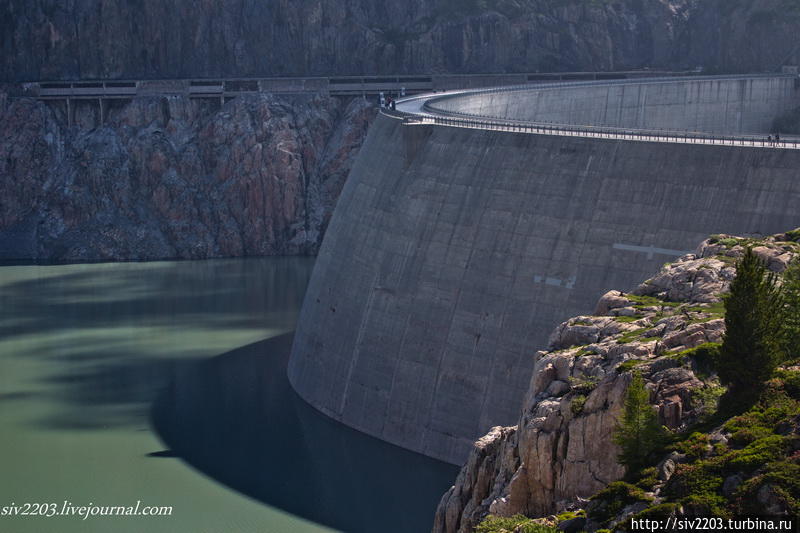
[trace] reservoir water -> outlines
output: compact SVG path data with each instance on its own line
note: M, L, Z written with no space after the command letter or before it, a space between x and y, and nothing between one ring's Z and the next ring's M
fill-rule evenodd
M0 267L0 532L239 532L294 533L330 531L409 533L429 531L438 498L455 480L457 468L394 447L333 422L305 404L289 387L285 372L291 337L313 263L309 258L269 258L203 261ZM171 516L52 516L2 516L3 507L54 503L59 511L66 506L172 506Z

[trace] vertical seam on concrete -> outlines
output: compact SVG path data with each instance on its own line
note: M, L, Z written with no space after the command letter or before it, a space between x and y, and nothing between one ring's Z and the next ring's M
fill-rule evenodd
M355 343L354 342L353 353L348 369L345 385L340 403L339 415L344 417L344 409L347 399L350 385L352 381L352 374L360 356L361 345L368 320L371 315L371 310L375 292L374 288L378 281L379 276L379 272L376 272L362 317Z

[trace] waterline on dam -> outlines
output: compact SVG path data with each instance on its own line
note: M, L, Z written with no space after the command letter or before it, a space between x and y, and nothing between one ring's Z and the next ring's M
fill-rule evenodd
M399 449L325 419L292 393L285 376L286 360L297 315L313 263L309 257L47 266L0 266L0 466L5 481L0 485L0 506L30 502L69 502L73 505L154 505L174 507L170 517L133 517L57 518L34 517L0 518L0 529L23 533L47 530L91 532L118 531L263 531L311 533L334 530L367 531L366 521L396 516L396 531L428 531L438 499L455 477L454 468Z

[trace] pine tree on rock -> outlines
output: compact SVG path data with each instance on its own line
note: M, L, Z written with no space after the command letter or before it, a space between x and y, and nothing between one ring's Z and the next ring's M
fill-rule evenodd
M795 259L784 274L784 284L783 288L786 300L785 328L786 334L784 349L786 355L788 359L793 359L800 358L800 259Z
M783 351L785 334L785 301L775 275L768 272L764 263L749 247L736 265L737 272L724 303L726 312L725 319L726 330L716 366L722 383L729 387L728 397L736 403L745 403L754 399L784 357Z
M638 373L634 373L631 381L627 388L622 415L613 437L614 441L621 449L617 461L626 466L629 473L637 470L647 462L648 457L662 446L665 436L665 429L659 424L657 415L650 403L650 392L646 389L642 376Z

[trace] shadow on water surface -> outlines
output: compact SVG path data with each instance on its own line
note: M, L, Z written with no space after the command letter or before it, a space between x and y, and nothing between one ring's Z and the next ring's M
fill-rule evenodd
M317 412L295 394L285 377L292 336L288 334L251 344L182 369L153 405L152 420L157 432L173 453L207 475L255 499L318 523L349 532L415 533L430 531L435 509L441 496L454 481L458 471L455 467L394 446L346 427Z
M458 474L456 468L382 442L334 422L304 403L292 390L285 375L292 336L286 335L246 344L293 328L313 262L303 258L271 258L260 260L220 260L201 262L35 267L3 267L0 271L0 415L6 414L3 429L45 439L63 430L68 440L127 435L129 430L147 431L149 419L165 445L139 451L135 461L110 448L108 455L92 456L90 468L118 468L137 477L139 460L164 463L179 458L219 483L269 505L317 523L350 532L429 532L437 502ZM14 450L34 462L38 451ZM67 453L70 447L62 441L50 452ZM30 483L50 483L49 471ZM153 472L155 483L170 470ZM99 430L76 435L75 430Z
M36 398L50 403L40 417L27 419L29 424L52 430L87 430L144 426L155 394L182 368L197 359L217 354L225 349L263 337L269 327L280 332L292 330L313 262L303 258L257 258L210 261L3 267L0 271L0 402L5 405ZM14 373L27 362L45 362L33 383Z
M303 295L313 262L300 263L292 258L253 258L230 260L223 259L197 262L169 262L75 265L56 267L25 266L42 274L5 282L0 289L0 338L4 339L46 332L109 328L132 325L154 327L179 327L183 324L200 324L221 329L263 327L261 320L284 316L283 310L299 305L297 294ZM65 272L54 275L48 272Z

